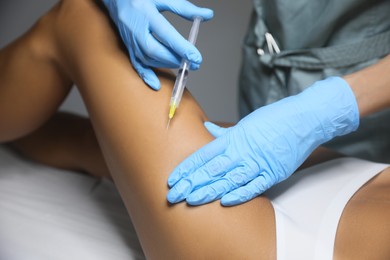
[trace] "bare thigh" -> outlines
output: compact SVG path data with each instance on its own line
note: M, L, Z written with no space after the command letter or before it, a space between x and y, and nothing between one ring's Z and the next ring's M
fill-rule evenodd
M206 116L189 92L185 93L180 108L170 126L169 131L166 130L169 100L173 85L172 76L160 71L161 90L157 92L150 89L136 74L108 18L96 4L99 1L81 0L69 0L54 8L59 57L58 61L78 87L90 114L92 123L113 179L124 201L146 255L152 259L275 259L275 227L272 207L268 199L259 197L241 206L225 208L217 202L200 207L190 207L183 203L174 206L167 203L166 196L168 191L167 180L169 174L178 163L191 153L214 139L203 126Z

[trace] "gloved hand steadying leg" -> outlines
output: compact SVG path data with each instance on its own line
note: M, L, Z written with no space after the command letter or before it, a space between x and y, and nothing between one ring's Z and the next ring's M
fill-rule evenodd
M342 78L334 77L317 82L301 93L281 100L273 104L258 109L241 120L236 126L225 129L210 123L205 124L208 130L217 138L199 150L183 161L170 175L168 183L171 188L167 197L168 201L175 203L186 199L189 204L196 205L207 203L220 198L223 205L228 206L243 203L259 195L274 185L287 178L299 167L315 148L337 136L348 134L358 128L359 122L359 113L355 97L349 86Z
M164 17L160 12L166 11L170 11L191 21L196 16L202 17L204 21L213 18L213 10L198 7L186 0L102 0L109 11L111 17L117 26L122 39L127 47L130 57L133 66L142 79L152 88L156 90L160 89L160 83L157 77L151 68L178 68L183 57L192 63L192 69L197 69L202 61L201 55L197 48L191 44L184 38L176 30Z

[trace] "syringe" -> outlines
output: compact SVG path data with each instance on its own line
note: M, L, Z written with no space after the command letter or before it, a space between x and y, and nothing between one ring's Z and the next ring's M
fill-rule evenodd
M176 78L170 101L170 105L167 128L168 129L171 120L174 116L177 109L180 103L186 84L188 77L189 68L191 64L187 59L183 59ZM202 20L202 17L195 17L191 29L189 36L188 41L194 45L195 45L197 37L199 31L199 27Z

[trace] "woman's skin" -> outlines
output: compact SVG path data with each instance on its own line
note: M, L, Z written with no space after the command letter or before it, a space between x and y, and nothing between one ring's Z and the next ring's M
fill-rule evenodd
M43 125L33 132L9 143L10 147L16 150L22 155L34 161L54 167L87 173L97 177L105 177L110 178L109 172L96 139L91 123L88 119L80 116L63 112L57 112Z
M276 255L276 244L274 214L272 206L267 198L260 196L249 202L235 207L223 207L217 202L198 207L190 207L185 204L171 205L166 201L168 175L179 162L196 150L213 139L203 126L206 116L190 94L186 92L175 117L167 130L168 105L173 84L172 74L160 71L161 90L156 92L147 87L134 71L108 19L94 0L67 0L60 3L46 15L25 35L4 49L0 53L0 141L14 141L15 147L38 160L45 160L47 149L54 151L59 149L52 144L53 140L62 140L55 145L66 147L63 154L48 160L53 165L91 172L98 176L107 176L107 169L98 148L100 147L112 178L116 185L131 217L146 256L151 259L274 259ZM368 254L370 258L390 256L387 245L390 235L390 229L387 224L390 214L389 198L390 179L388 174L381 174L358 192L349 203L343 213L336 239L335 256L340 259ZM90 114L92 126L85 120L66 114L52 115L68 92L72 83L76 83ZM355 241L361 233L370 242L358 247ZM50 148L44 149L37 146L42 142ZM46 133L55 131L47 140Z

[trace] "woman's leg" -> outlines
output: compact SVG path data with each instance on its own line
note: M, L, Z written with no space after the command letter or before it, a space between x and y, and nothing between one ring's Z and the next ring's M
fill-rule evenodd
M50 24L53 19L52 14L48 14L37 22L28 32L12 43L0 50L0 142L6 142L23 154L37 161L53 166L67 169L84 171L97 176L109 176L108 171L102 158L100 150L96 142L90 123L77 116L61 113L53 115L67 95L71 88L72 82L55 59L55 42L50 40L54 29ZM86 149L89 153L83 153Z
M84 0L65 1L52 12L56 14L55 22L50 23L56 28L55 41L57 45L58 61L79 88L90 114L99 142L113 178L118 188L130 214L147 257L160 259L239 258L249 259L270 258L275 257L275 240L273 212L269 201L260 197L244 205L230 208L222 208L218 202L201 207L192 208L183 204L171 206L166 201L168 175L177 164L188 155L212 139L203 126L205 116L190 94L186 93L169 130L166 130L169 99L173 83L171 75L160 73L162 89L156 92L147 87L134 71L107 18L93 1Z
M50 26L44 21L48 18L44 18L30 29L27 33L11 44L0 50L0 120L1 124L0 131L0 142L10 141L25 135L36 129L44 123L57 109L70 90L72 83L53 60L53 45L49 38L52 33Z
M146 255L151 258L188 259L210 258L215 259L266 259L275 258L275 243L274 218L271 204L262 196L243 205L230 208L222 208L218 202L200 207L188 207L184 203L172 206L167 203L165 198L167 190L166 180L169 173L177 163L189 154L212 139L201 123L206 119L198 106L187 92L185 96L170 129L166 131L169 98L173 81L168 75L160 74L163 88L158 92L154 92L144 85L132 69L126 55L120 49L121 45L109 27L107 19L91 1L76 1L67 3L59 9L58 43L66 43L66 39L73 35L71 43L59 47L63 64L72 79L77 83L86 103L101 146L115 182L120 192L134 223ZM354 221L354 217L347 217L340 224L336 248L350 249L354 252L358 252L359 248L341 238L352 239L350 229L358 230L360 225L371 223L370 230L378 229L373 216L367 219L361 218L357 227L349 226ZM366 203L372 214L381 213L381 207L371 208L374 203ZM387 203L388 193L383 193L382 207ZM356 200L352 200L346 209L348 215L348 207L353 206ZM373 235L369 241L375 244L377 240ZM380 248L387 250L387 245L381 244ZM384 211L384 219L390 214ZM385 183L384 187L389 187L390 183ZM387 229L382 235L388 235ZM362 212L368 208L361 207Z
M37 162L51 166L69 170L84 172L97 177L110 177L108 170L95 136L91 123L87 118L77 115L71 114L64 112L57 112L49 120L36 130L25 136L8 143L9 146L24 156Z

